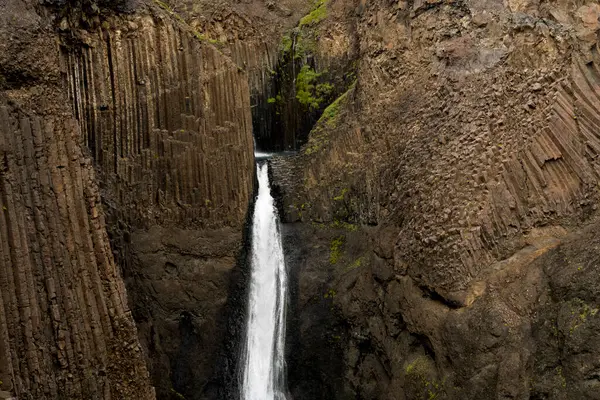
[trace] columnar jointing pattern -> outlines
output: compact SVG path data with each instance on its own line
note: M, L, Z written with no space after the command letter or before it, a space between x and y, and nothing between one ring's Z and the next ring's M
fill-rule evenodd
M511 229L532 225L547 219L548 215L560 217L580 216L590 211L591 204L597 199L597 185L600 180L600 168L597 159L600 149L600 139L599 133L600 121L597 116L600 112L600 75L596 63L585 64L574 61L570 79L563 82L558 90L556 100L549 114L549 124L534 136L529 146L505 162L500 184L490 194L490 209L485 217L480 234L470 237L473 251L488 247L487 238L492 243L498 236L511 234ZM472 272L477 259L470 260L463 259Z
M83 156L79 143L79 131L75 121L67 116L52 118L31 117L0 103L0 376L2 390L8 390L22 399L93 398L153 398L130 314L127 308L125 290L112 258L92 166L89 160ZM126 382L141 381L139 386Z
M154 222L177 221L205 226L227 223L239 227L243 222L252 185L253 166L251 124L247 77L238 67L215 48L202 42L178 26L145 16L129 24L130 31L99 31L91 40L91 46L65 55L71 99L83 132L83 141L91 151L113 193L116 202L127 218L147 224Z

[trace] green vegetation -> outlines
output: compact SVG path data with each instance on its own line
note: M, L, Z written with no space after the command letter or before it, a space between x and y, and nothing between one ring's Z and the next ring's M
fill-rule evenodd
M316 52L317 46L314 32L309 29L297 29L290 33L284 35L279 47L280 51L280 59L293 61L294 60L303 60L307 54Z
M358 225L336 219L330 224L330 227L339 229L343 229L352 232L354 232L358 230Z
M331 241L330 248L330 255L329 260L330 264L336 264L339 260L342 254L342 248L345 242L345 237L346 236L342 235L336 238L335 238Z
M305 210L311 207L310 203L303 203L299 205L293 203L292 207L297 211L298 215L298 216L301 220L303 215L304 210Z
M339 195L334 197L333 200L336 201L340 201L344 200L345 195L348 193L348 189L344 187Z
M324 298L334 298L336 295L337 294L335 290L330 288L326 293L325 292Z
M341 341L341 336L339 335L331 335L329 340L331 343L335 343Z
M572 320L570 330L570 335L580 326L586 322L589 317L593 317L597 315L599 310L598 308L590 306L580 299L576 299L571 302L571 308Z
M348 95L352 89L354 89L356 82L353 82L349 89L341 95L328 106L324 111L318 122L325 124L329 127L333 127L337 125L337 121L340 111L342 105L346 102Z
M205 35L194 30L192 30L192 32L196 38L200 40L200 41L204 41L209 43L217 47L219 47L225 44L225 43L220 41L220 40L210 38Z
M336 219L332 222L327 224L325 223L321 223L312 221L311 224L315 227L321 229L333 228L334 229L341 229L345 230L349 232L354 232L358 230L358 226L359 225L340 220ZM299 208L295 206L296 210Z
M293 44L293 40L289 34L285 34L287 35L284 35L280 44L280 50L282 54L286 54L291 52Z
M185 397L180 393L175 390L175 389L172 388L170 389L171 393L172 393L179 399L185 400Z
M318 109L328 95L330 95L333 89L333 86L327 82L323 83L315 83L324 73L318 73L312 69L309 65L304 65L300 71L296 78L296 98L302 106L312 111Z
M304 151L306 155L310 155L318 152L322 149L329 143L329 139L325 131L321 130L317 131L313 131L310 136L308 144Z
M566 379L563 374L562 369L563 368L559 366L555 368L555 370L557 374L557 376L560 382L560 384L564 389L567 386Z
M364 256L363 258L362 256L357 259L350 265L346 268L346 271L350 271L361 267L364 261Z
M423 399L432 400L438 399L445 391L445 380L439 382L434 379L431 379L431 376L435 376L435 369L431 361L425 356L420 356L405 367L406 380L422 387L423 393Z
M309 155L318 152L326 146L329 142L328 130L337 126L343 105L345 104L348 98L350 91L354 89L356 83L353 83L347 91L341 95L326 108L320 118L310 135L308 143L304 151L306 155Z
M158 5L158 6L166 11L174 17L181 23L187 27L195 37L201 41L207 42L217 47L220 53L219 47L225 44L219 40L210 38L204 34L199 32L194 29L187 23L183 17L182 17L176 12L173 9L169 4L164 2L160 0L154 0L154 3Z
M170 5L160 0L154 0L155 4L156 4L163 9L169 12L169 13L173 13L173 11Z
M301 19L299 23L300 27L306 26L310 26L315 25L327 17L327 0L316 0L310 13Z

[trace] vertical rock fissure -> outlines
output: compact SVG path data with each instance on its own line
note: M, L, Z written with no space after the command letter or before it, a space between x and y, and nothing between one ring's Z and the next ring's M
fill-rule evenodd
M115 110L117 110L116 95L117 89L115 83L115 78L114 67L113 62L114 58L112 54L112 49L110 37L108 33L106 35L107 57L108 62L111 85L111 94L113 110L112 114L113 118L113 124L112 128L113 132L113 155L114 153L113 162L113 170L115 173L118 171L117 142L118 138L117 132L118 128L117 121L118 118Z

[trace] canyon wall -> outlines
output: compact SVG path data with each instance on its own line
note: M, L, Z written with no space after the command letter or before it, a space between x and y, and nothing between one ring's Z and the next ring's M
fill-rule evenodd
M238 349L230 347L242 328L245 299L243 272L243 236L248 206L253 192L254 166L250 98L247 74L199 33L168 9L151 5L135 14L108 18L97 29L80 32L81 45L66 50L63 55L70 97L75 114L82 128L82 142L89 150L98 168L113 250L122 267L141 341L146 351L153 381L161 398L215 398L223 387L225 376L215 376L219 357L226 359L223 374L233 373ZM229 318L229 310L238 318Z
M253 191L254 167L250 97L247 72L164 4L121 2L111 11L104 3L47 1L44 5L14 1L3 7L4 56L0 65L2 91L2 198L3 280L2 391L24 398L154 398L146 363L159 398L212 398L229 396L226 384L235 371L245 303L244 236L247 213Z
M211 43L217 47L247 73L250 90L253 132L257 148L262 151L285 150L291 143L292 132L282 132L281 127L275 125L279 115L274 103L278 90L276 79L278 66L281 62L282 40L284 33L293 28L299 20L311 7L310 2L305 0L287 0L279 1L247 0L242 2L203 0L169 0L168 5L173 13L179 16Z
M598 358L587 354L584 341L596 342L598 296L584 283L596 281L597 259L594 249L598 198L598 123L599 99L598 8L596 3L471 2L358 2L328 1L328 15L318 26L322 38L332 36L345 18L356 18L355 29L347 31L347 43L358 39L357 83L318 121L300 155L272 161L274 184L280 195L281 211L288 223L285 229L290 268L297 275L290 335L290 385L293 394L312 398L459 399L504 398L595 398ZM293 250L299 242L311 251Z
M0 5L0 112L0 291L0 392L2 398L13 396L20 399L123 398L151 399L155 397L128 303L121 274L111 251L95 172L90 159L81 147L81 131L67 104L67 97L61 86L58 40L46 11L33 2L10 0Z

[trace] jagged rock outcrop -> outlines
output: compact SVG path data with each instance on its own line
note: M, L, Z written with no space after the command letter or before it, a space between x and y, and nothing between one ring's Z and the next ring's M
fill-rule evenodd
M354 10L357 21L353 34L360 43L356 86L339 99L338 106L315 126L301 156L273 161L273 174L287 221L302 221L287 228L294 242L322 250L290 256L291 268L299 270L297 298L315 300L296 302L296 326L305 327L291 343L299 343L303 352L292 352L290 384L298 397L315 388L306 382L306 368L317 369L309 379L324 392L343 398L417 399L422 398L480 399L485 398L594 398L596 357L587 357L581 344L584 337L594 340L595 311L600 298L581 288L586 277L572 264L561 265L557 254L574 252L579 240L591 244L590 234L577 235L583 224L594 223L597 214L599 169L597 155L599 60L597 51L598 9L597 3L500 3L482 1L456 2L331 2L328 9ZM580 256L593 272L598 265L592 250ZM311 325L311 316L328 314L327 323ZM323 36L336 25L326 20L319 26ZM319 351L331 356L322 364L312 361ZM567 318L567 307L575 315L582 314L581 323ZM356 235L362 236L362 252L356 253ZM569 358L570 371L566 374L560 362ZM314 341L314 337L331 337L330 342ZM344 382L336 380L343 364ZM567 285L563 273L575 280Z
M129 307L121 274L111 252L96 176L91 160L82 150L80 129L67 104L67 97L60 84L58 41L45 10L32 2L11 0L0 6L0 110L0 390L21 399L121 399L125 398L150 399L155 398Z

